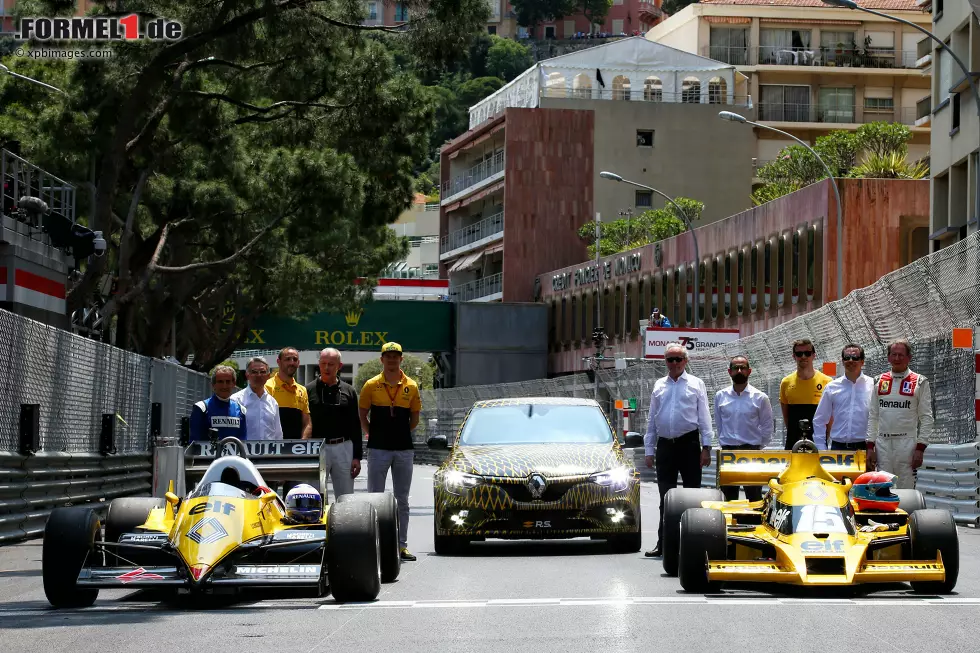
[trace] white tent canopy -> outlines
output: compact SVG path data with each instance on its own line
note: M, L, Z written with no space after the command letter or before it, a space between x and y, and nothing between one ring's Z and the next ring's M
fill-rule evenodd
M737 80L746 78L734 66L696 55L639 37L632 37L543 60L482 101L470 108L470 129L474 128L508 107L537 108L541 94L559 97L593 98L603 96L602 91L619 93L619 99L652 99L658 101L680 101L668 99L680 96L686 80L698 79L701 102L708 102L709 81L719 78L724 81L724 103L732 103ZM600 75L605 85L599 83Z

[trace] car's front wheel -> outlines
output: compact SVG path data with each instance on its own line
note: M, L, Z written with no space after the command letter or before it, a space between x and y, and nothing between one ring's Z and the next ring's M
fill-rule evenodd
M945 573L945 580L941 582L933 581L911 582L912 590L918 593L937 594L949 594L957 583L960 560L959 556L958 535L953 517L948 511L937 509L924 509L913 512L909 518L909 532L911 543L911 555L913 560L920 561L936 560L937 552L941 554Z
M102 553L96 549L96 542L101 539L101 526L99 518L95 511L87 508L58 508L52 511L45 526L42 547L42 576L45 595L51 605L57 608L88 607L95 602L99 593L98 588L78 588L76 581L83 566L103 566Z
M709 560L723 560L727 558L727 528L724 515L720 510L699 508L685 510L680 521L680 543L678 575L682 587L689 592L715 592L720 589L721 583L708 581L707 566Z
M381 591L381 567L380 536L377 513L373 505L367 502L356 501L344 503L335 503L329 507L327 541L324 553L324 561L327 571L330 592L338 602L359 602L375 600Z

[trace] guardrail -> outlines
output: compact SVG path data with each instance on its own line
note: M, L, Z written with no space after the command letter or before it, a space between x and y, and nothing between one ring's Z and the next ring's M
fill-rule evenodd
M150 470L151 459L149 454L102 455L95 453L41 452L31 456L0 452L0 544L13 542L41 536L48 516L55 508L65 506L82 506L105 510L112 499L119 497L149 495L152 475Z

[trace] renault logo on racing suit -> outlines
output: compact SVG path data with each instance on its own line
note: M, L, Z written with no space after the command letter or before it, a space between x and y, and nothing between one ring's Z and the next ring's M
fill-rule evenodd
M546 480L539 473L534 473L529 478L527 486L533 498L540 499L544 492L547 486Z

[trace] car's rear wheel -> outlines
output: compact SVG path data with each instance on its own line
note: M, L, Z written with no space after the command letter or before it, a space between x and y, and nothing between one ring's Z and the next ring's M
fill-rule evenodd
M99 593L98 588L78 588L76 581L83 566L103 566L102 552L96 549L96 542L101 540L101 523L95 511L87 508L58 508L52 511L45 526L42 547L42 572L44 592L50 604L57 608L88 607L95 602Z
M110 502L105 522L105 541L109 543L118 542L121 535L132 532L145 523L151 511L157 508L164 508L167 504L165 498L147 497L128 497L115 499ZM140 564L155 564L154 553L146 550L127 547L107 547L107 558L110 565L135 563ZM119 558L114 554L118 553Z
M686 510L692 508L700 508L703 501L724 501L724 496L720 489L710 488L675 488L668 491L665 497L664 504L661 508L663 512L663 539L661 543L663 556L662 560L664 569L668 576L677 576L680 542L680 523L681 517Z
M381 578L383 583L389 583L396 580L400 572L401 560L398 542L398 535L399 525L396 499L391 492L377 492L375 493L359 493L343 495L335 502L339 504L360 501L373 505L377 513L380 533L381 559Z
M709 582L707 574L707 560L723 560L727 558L727 529L723 512L715 509L693 508L685 511L681 517L680 525L679 578L682 587L689 592L716 592L722 585L718 582Z
M953 517L948 511L937 509L923 509L915 511L909 518L909 533L911 541L911 556L913 560L920 561L936 560L938 551L942 556L942 563L945 569L945 581L940 581L911 582L912 590L918 593L937 594L949 594L957 583L960 559L959 554L958 535Z
M338 602L351 602L370 601L376 599L381 590L381 570L380 533L376 510L371 503L357 501L345 503L335 503L330 506L328 516L327 541L324 553L324 563L327 569L330 592Z
M920 491L913 489L896 489L892 491L899 497L900 501L898 508L904 511L910 515L919 510L923 510L927 508L924 497Z

